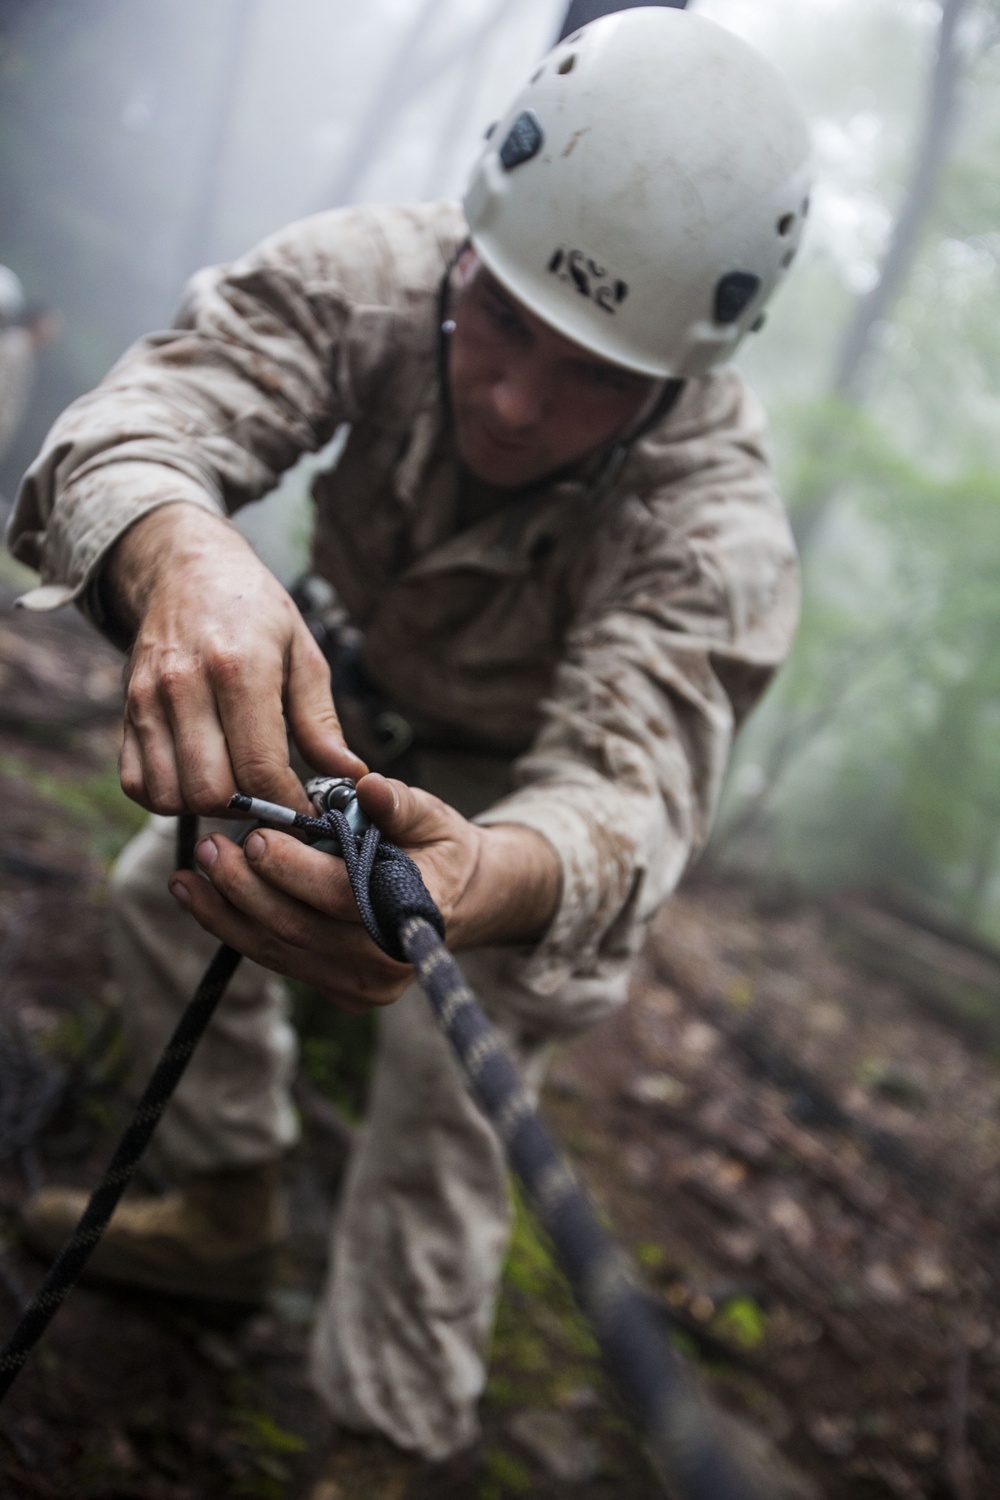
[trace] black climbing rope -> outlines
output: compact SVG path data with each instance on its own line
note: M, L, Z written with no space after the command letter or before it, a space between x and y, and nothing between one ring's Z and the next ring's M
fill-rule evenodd
M110 1162L74 1231L0 1353L0 1395L2 1399L88 1261L148 1145L157 1124L242 956L224 945L216 953L158 1063Z
M342 853L364 926L377 945L396 959L411 963L476 1099L500 1138L582 1310L594 1330L610 1376L632 1412L660 1478L676 1500L764 1500L728 1457L714 1432L709 1407L662 1332L660 1322L627 1257L602 1226L585 1188L565 1161L537 1113L504 1040L485 1015L444 943L444 924L413 860L366 824L355 799L338 783L327 782L323 816L311 817L239 795L230 806L261 820L292 827ZM241 957L223 945L210 965L155 1070L113 1158L73 1234L0 1353L0 1399L5 1394L87 1262L147 1146L157 1124Z

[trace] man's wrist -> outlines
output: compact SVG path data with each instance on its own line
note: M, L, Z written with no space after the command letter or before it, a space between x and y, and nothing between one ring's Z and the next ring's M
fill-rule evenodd
M554 846L538 831L518 824L496 824L478 827L479 849L475 870L459 909L453 946L458 948L535 943L543 937L558 911L562 885L562 866Z
M230 537L239 545L246 545L225 518L187 500L168 501L141 516L113 544L95 581L98 622L114 641L127 643L133 639L164 568L177 577L210 547L216 548Z

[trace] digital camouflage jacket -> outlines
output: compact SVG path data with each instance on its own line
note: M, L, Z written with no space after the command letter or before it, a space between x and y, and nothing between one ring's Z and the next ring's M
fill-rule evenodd
M766 458L763 414L732 368L688 382L675 408L634 444L611 482L601 469L551 482L464 530L457 523L460 471L442 396L439 353L442 281L466 231L457 205L334 210L294 224L231 265L204 270L191 281L175 328L137 342L96 390L74 403L56 424L24 482L7 535L12 552L43 576L25 604L46 609L74 599L86 609L106 551L139 516L164 503L181 501L229 513L267 493L303 452L319 450L344 423L350 430L339 463L315 482L314 560L364 635L367 671L387 697L459 741L491 746L514 759L513 791L481 815L481 821L526 823L556 846L564 871L561 905L548 934L534 950L507 954L512 981L548 997L568 983L582 995L620 987L647 924L707 835L735 730L788 652L798 608L794 548Z

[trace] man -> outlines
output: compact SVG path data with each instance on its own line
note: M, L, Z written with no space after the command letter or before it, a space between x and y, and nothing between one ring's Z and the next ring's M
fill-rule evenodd
M554 49L489 138L460 211L452 206L339 211L290 227L241 261L196 276L175 330L146 339L59 422L21 492L10 545L45 576L36 608L74 599L130 651L121 775L126 792L163 817L126 849L116 870L114 947L137 1058L148 1068L219 937L250 956L161 1127L161 1150L184 1184L179 1192L120 1210L97 1254L106 1277L210 1295L259 1295L281 1228L275 1166L296 1133L287 1093L294 1053L276 973L305 980L344 1008L384 1007L367 1124L343 1190L313 1354L315 1383L340 1424L436 1460L471 1442L509 1216L502 1151L470 1100L409 970L381 955L363 935L340 862L267 830L239 849L216 830L198 844L199 875L173 871L173 814L219 812L235 788L304 808L281 717L302 760L321 771L358 776L361 804L419 862L466 972L537 1088L548 1049L617 1007L646 927L705 838L734 732L788 650L797 606L793 549L764 455L762 417L733 372L708 373L732 353L791 262L806 210L808 140L800 114L769 64L718 26L681 11L645 8L596 21ZM382 701L415 726L415 787L369 774L344 743L320 653L290 600L224 518L268 489L302 451L319 449L343 422L352 429L338 466L317 482L314 563L363 639L362 666ZM28 1208L29 1232L52 1249L76 1218L80 1197L51 1189Z

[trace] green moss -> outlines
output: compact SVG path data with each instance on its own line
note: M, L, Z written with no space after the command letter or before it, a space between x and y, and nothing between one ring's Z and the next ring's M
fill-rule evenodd
M302 1452L308 1447L304 1439L282 1428L267 1411L249 1410L235 1414L244 1429L244 1436L258 1453L283 1454Z
M24 782L44 802L87 834L91 852L109 867L125 843L146 823L148 814L121 792L117 769L111 768L91 776L58 777L36 767L21 756L0 755L0 775Z
M562 1280L518 1193L515 1199L515 1217L504 1277L507 1283L527 1296L543 1296L552 1289L554 1280Z
M523 1494L533 1487L532 1476L526 1465L518 1458L506 1450L499 1447L488 1450L485 1460L486 1475L479 1488L477 1500L501 1500L505 1496Z
M654 1242L646 1242L634 1247L634 1254L640 1265L648 1271L654 1273L663 1269L666 1260L665 1253L660 1245Z
M264 1396L258 1374L246 1369L236 1369L226 1378L225 1399L227 1415L225 1436L237 1451L225 1493L246 1500L286 1500L293 1492L294 1473L291 1460L308 1449L306 1439L282 1426L264 1404Z
M560 1392L582 1386L601 1387L603 1379L595 1340L575 1304L564 1276L555 1264L538 1229L519 1197L515 1194L515 1218L495 1330L487 1401L499 1407L552 1404Z
M756 1302L751 1297L736 1297L726 1302L718 1310L712 1324L713 1331L721 1337L747 1350L756 1349L766 1339L768 1319Z
M128 1069L128 1055L117 1009L99 1000L62 1015L53 1030L40 1038L38 1044L42 1051L64 1065L74 1068L85 1066L88 1088L101 1090L112 1089L123 1081Z
M377 1020L374 1012L356 1016L341 1010L309 986L296 981L290 981L293 1019L300 1038L303 1071L311 1083L355 1121L363 1114L377 1041Z

